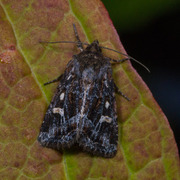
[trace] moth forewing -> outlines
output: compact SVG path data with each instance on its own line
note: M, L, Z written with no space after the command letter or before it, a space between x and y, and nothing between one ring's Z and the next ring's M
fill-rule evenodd
M112 157L117 153L118 133L118 128L116 107L115 94L116 87L112 77L112 70L110 62L113 59L103 56L101 49L97 40L89 45L84 49L77 33L75 26L74 25L75 32L78 42L78 47L81 52L73 57L68 64L63 75L49 83L59 80L59 84L55 95L50 103L40 130L38 140L42 146L52 148L58 150L69 148L75 144L78 144L83 150L91 153L92 154L104 157Z

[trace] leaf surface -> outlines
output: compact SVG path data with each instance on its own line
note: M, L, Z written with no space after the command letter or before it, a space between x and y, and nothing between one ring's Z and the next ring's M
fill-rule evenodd
M95 39L98 39L101 45L121 51L125 52L117 34L102 3L98 0L85 1L71 0L40 1L21 0L17 2L10 0L1 0L0 3L0 143L0 179L18 179L22 180L35 178L38 179L66 179L70 180L99 179L165 179L180 179L179 160L178 152L173 133L165 116L153 98L148 88L133 68L129 62L112 66L116 83L123 93L127 95L132 101L128 102L118 95L116 95L119 127L119 142L117 155L114 158L108 159L97 157L93 157L86 153L75 151L67 151L62 154L53 150L41 147L36 139L47 107L56 89L57 84L52 84L48 86L43 86L44 83L57 77L64 72L66 65L71 58L73 54L79 53L76 46L71 44L41 45L39 41L49 41L68 40L75 41L72 23L76 24L80 37L83 42L91 42ZM102 52L107 56L116 59L123 58L116 54L107 50Z

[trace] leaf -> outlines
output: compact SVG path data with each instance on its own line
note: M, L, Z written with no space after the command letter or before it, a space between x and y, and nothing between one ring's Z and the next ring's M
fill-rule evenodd
M8 0L1 0L0 5L0 120L0 179L50 179L118 179L179 179L180 177L178 150L174 138L173 133L165 116L153 98L149 90L137 73L132 67L129 61L119 65L113 65L114 76L116 83L120 88L132 101L128 102L117 94L117 105L119 125L119 145L117 155L113 158L108 159L97 157L93 157L86 153L75 151L65 152L62 154L51 149L44 148L40 146L36 139L47 107L55 91L57 84L54 84L44 87L43 83L53 79L62 74L67 63L78 50L74 44L43 45L38 42L41 40L49 41L66 40L75 40L72 23L76 23L80 37L83 42L91 42L95 39L99 40L102 46L104 46L125 52L106 10L101 2L97 0L85 1L72 0L66 1L57 0L53 1L48 0L44 1L20 1L16 2ZM103 53L107 56L117 59L119 55L107 50Z

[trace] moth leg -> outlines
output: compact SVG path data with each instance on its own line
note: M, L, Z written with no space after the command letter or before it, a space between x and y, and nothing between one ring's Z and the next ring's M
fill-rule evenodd
M83 47L79 37L77 31L75 24L73 24L73 26L75 34L77 41L78 41L77 46L80 50L82 52L83 51Z
M61 75L55 79L48 82L44 83L44 85L48 85L49 84L60 81L63 75L64 74Z
M118 60L112 59L108 57L106 57L107 60L112 61L118 63L122 63L127 60L129 60L129 58L125 58Z
M122 93L115 83L114 84L115 92L119 94L123 97L128 101L130 101L130 100L126 95Z
M112 59L110 60L117 63L121 63L127 60L129 60L129 58L125 58L118 60Z

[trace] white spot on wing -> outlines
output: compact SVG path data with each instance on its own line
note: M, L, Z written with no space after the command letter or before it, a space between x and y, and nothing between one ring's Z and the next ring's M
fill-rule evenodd
M108 116L104 116L102 115L99 121L100 123L104 122L111 123L112 122L112 118Z
M61 115L62 116L64 116L64 109L60 108L53 108L53 113L56 114L57 113Z
M61 93L60 98L60 100L63 100L65 95L64 93Z
M104 82L106 87L109 88L107 81L107 73L105 73L105 82Z
M110 105L108 101L106 101L105 105L106 109L108 109Z
M68 80L73 76L70 74L67 79Z

